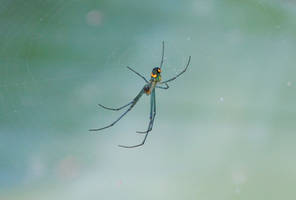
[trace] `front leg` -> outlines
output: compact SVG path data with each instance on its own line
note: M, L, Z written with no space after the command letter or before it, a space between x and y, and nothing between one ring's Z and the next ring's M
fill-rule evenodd
M162 82L164 84L174 80L186 71L190 63L191 57L190 55L189 58L184 70L182 71L174 77Z
M130 67L128 65L127 68L136 74L140 77L147 83L149 83L149 81L142 75Z

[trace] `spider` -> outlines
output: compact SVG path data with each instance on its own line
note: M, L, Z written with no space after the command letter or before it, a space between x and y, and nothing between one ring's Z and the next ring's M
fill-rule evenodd
M137 131L137 133L145 134L145 136L141 143L134 145L129 146L123 145L118 145L119 147L128 148L133 148L138 147L144 145L147 138L148 134L152 129L154 121L156 114L156 101L155 88L164 89L168 89L170 85L166 84L174 80L186 71L190 63L191 57L190 55L184 69L180 72L180 73L173 77L165 81L161 81L162 79L161 77L162 67L164 59L164 41L162 41L162 53L160 65L161 66L153 68L149 82L146 78L136 71L128 66L126 67L130 70L136 74L143 79L146 83L136 97L130 102L125 105L122 106L117 108L113 108L107 107L101 104L97 104L101 107L105 109L114 111L118 111L124 108L128 107L128 109L115 120L115 121L108 125L104 127L95 129L91 129L88 131L100 131L111 127L115 124L127 114L136 104L145 92L146 95L150 95L150 114L149 119L150 119L147 130L145 131ZM164 84L166 86L158 86Z

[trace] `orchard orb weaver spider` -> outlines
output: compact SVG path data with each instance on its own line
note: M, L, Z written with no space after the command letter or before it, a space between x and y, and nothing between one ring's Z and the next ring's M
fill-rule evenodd
M161 66L153 68L152 72L151 73L151 77L149 81L143 76L128 66L126 67L130 70L142 78L146 83L144 86L135 98L130 102L118 108L112 108L104 106L100 104L97 104L101 107L108 110L118 111L126 107L128 107L128 109L112 123L104 127L95 129L91 129L88 131L99 131L110 127L117 123L124 116L134 107L143 94L150 95L150 115L149 119L150 119L148 127L146 131L137 131L137 133L141 133L146 135L145 136L141 143L136 145L129 146L123 145L117 145L120 147L127 148L131 148L138 147L144 145L145 142L147 138L148 134L152 129L156 113L156 105L155 88L165 89L169 89L169 85L167 83L174 80L186 71L190 63L191 57L190 55L184 69L180 72L180 73L173 77L165 81L161 81L161 69L163 64L164 58L164 40L162 43L162 53L160 65ZM165 87L158 85L162 85L163 83Z

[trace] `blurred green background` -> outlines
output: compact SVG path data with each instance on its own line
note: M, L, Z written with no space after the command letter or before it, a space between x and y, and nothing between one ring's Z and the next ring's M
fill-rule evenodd
M296 55L296 2L291 0L190 0L186 1L168 0L159 1L105 0L1 0L0 8L0 200L44 200L59 199L63 200L132 199L208 200L255 199L295 199L296 171L295 148L296 114ZM182 70L188 56L193 58L187 72L170 84L170 90L157 90L157 113L154 128L143 147L135 149L121 149L118 144L132 145L140 142L144 136L134 133L147 127L149 114L149 99L145 95L131 112L115 126L96 134L89 133L87 129L103 127L120 114L98 108L97 102L109 106L118 106L127 103L138 93L145 82L126 69L127 64L148 77L152 68L159 65L162 39L166 45L163 79L170 78Z

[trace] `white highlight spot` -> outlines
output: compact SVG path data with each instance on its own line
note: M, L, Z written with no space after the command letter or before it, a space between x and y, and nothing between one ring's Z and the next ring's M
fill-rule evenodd
M247 178L244 172L245 171L239 170L235 171L233 171L232 174L232 180L234 184L238 185L243 184L245 183Z
M220 102L223 102L224 100L223 96L222 98L221 96L219 99Z
M42 160L40 156L32 156L28 161L28 165L27 172L25 180L28 182L39 179L40 178L44 175L47 169L46 170L46 166Z
M289 87L293 84L289 81L287 83L288 88Z
M235 192L236 194L240 194L240 188L237 186L236 185Z

